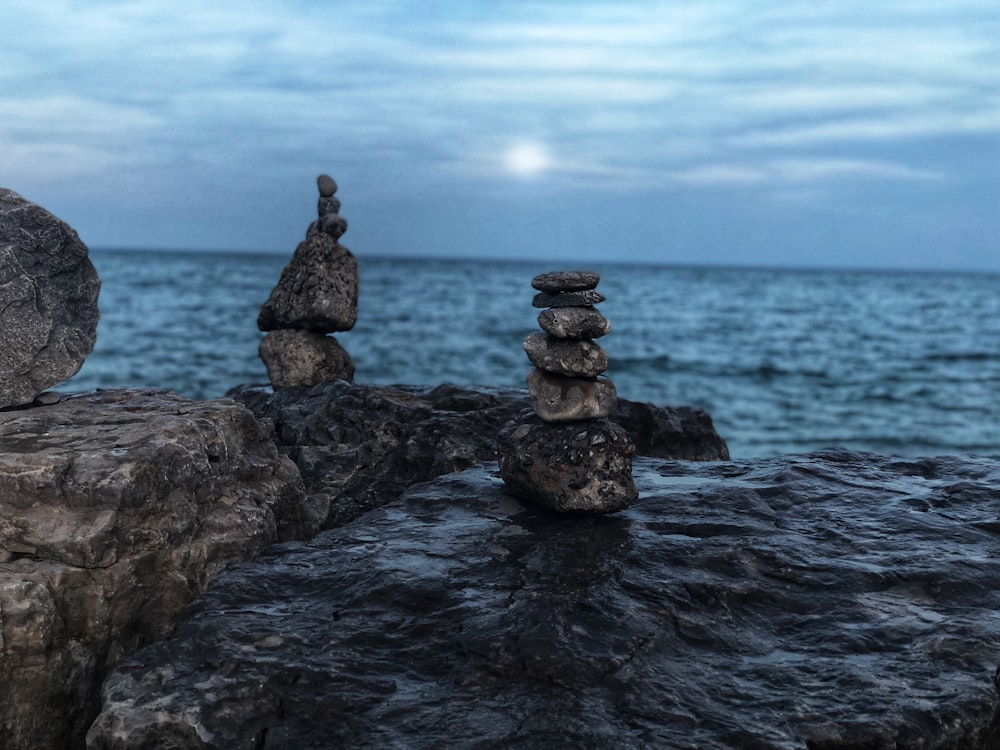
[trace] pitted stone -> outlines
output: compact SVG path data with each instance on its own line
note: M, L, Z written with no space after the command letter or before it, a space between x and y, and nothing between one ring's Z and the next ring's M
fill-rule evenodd
M611 331L610 321L606 317L593 307L562 307L543 310L538 317L538 323L542 329L552 335L560 338L581 339L590 339L602 337Z
M632 475L632 459L636 447L624 429L610 420L602 419L566 424L549 424L534 415L510 422L499 434L498 445L500 473L507 488L515 496L558 512L602 514L624 510L638 497Z
M356 258L332 237L322 233L314 233L299 245L268 300L262 307L258 319L258 327L263 331L286 329L301 329L324 333L350 330L356 322L358 295L358 272Z
M555 337L543 332L530 334L524 343L524 348L530 361L534 366L547 372L565 376L590 378L598 376L608 369L608 355L600 346L586 339L567 339Z

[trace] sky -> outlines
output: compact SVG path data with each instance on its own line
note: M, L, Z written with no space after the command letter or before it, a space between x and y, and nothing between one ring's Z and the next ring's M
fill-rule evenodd
M340 241L358 255L531 258L579 264L618 261L682 264L1000 270L1000 2L991 0L700 0L696 2L468 2L237 0L223 4L189 0L5 0L0 7L0 182L69 222L92 248L293 251L315 214L317 174L334 176L349 230Z

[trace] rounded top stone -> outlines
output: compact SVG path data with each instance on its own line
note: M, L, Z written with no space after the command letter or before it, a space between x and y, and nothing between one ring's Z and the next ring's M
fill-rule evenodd
M532 287L538 291L554 293L568 291L583 291L596 288L600 280L600 275L592 271L555 271L536 276L532 281Z
M337 185L333 178L325 174L320 174L317 179L317 184L321 197L331 197L337 192Z

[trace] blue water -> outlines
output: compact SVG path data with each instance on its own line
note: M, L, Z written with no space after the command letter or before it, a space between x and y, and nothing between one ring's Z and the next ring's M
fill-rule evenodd
M660 404L700 406L710 411L734 458L766 456L835 446L908 455L967 453L1000 457L1000 275L723 269L623 266L600 265L603 310L614 330L600 341L611 357L610 375L623 398ZM98 344L78 375L59 389L66 391L141 385L173 388L194 398L218 397L234 385L268 380L258 355L257 313L291 255L137 252L95 250L91 256L103 280ZM537 326L530 279L552 265L490 261L400 260L360 256L361 294L357 327L336 336L355 361L357 383L435 384L443 382L522 387L529 365L520 344Z

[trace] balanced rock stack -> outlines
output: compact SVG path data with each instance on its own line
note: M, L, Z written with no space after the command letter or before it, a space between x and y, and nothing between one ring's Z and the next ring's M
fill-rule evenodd
M349 355L329 333L351 330L356 322L358 297L358 274L356 258L337 241L347 231L347 221L339 215L340 203L334 195L337 189L335 181L327 175L320 175L317 180L319 190L318 219L311 223L304 242L300 243L259 315L258 328L267 333L260 345L259 352L274 387L309 386L332 380L353 381L354 367Z
M623 509L637 497L632 476L632 457L636 449L625 430L607 418L615 411L617 396L613 382L602 375L608 368L608 354L592 340L610 332L610 323L594 306L605 299L596 289L600 276L589 271L550 272L533 278L532 285L538 292L532 303L537 308L544 308L537 320L543 331L529 335L523 346L534 367L526 377L534 414L529 412L506 426L499 436L500 473L506 485L514 494L554 510L566 512L608 513Z

